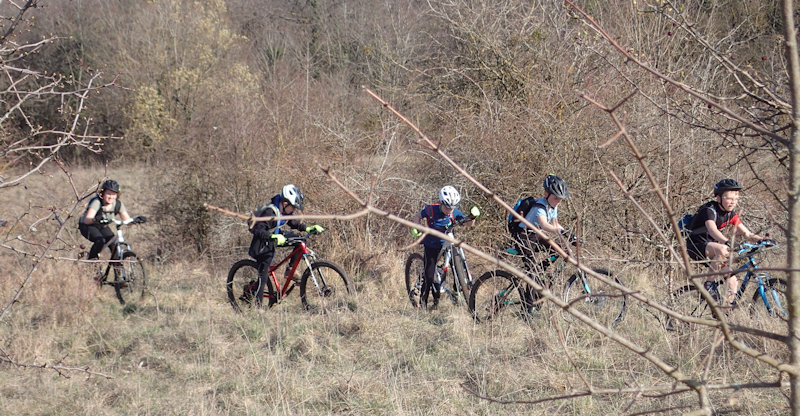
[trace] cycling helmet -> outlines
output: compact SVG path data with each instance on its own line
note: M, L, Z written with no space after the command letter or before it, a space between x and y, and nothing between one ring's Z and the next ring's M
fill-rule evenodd
M566 182L557 176L552 174L550 174L545 177L543 184L544 190L548 193L552 194L561 199L565 199L569 198L569 194L568 189Z
M457 207L459 203L461 198L459 193L453 186L449 186L449 185L442 188L439 193L439 199L443 205L449 208L453 208Z
M742 189L742 186L734 179L727 178L720 181L714 185L714 196L718 196L722 195L726 191L738 191Z
M118 193L120 192L120 188L119 184L115 180L109 179L105 181L104 181L101 186L101 192L108 190Z
M286 184L282 189L281 194L281 198L286 201L297 209L303 211L303 196L299 189L295 185L291 184Z

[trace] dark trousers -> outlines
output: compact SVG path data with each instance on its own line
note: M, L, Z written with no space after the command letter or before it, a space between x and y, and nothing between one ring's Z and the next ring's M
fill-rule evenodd
M255 304L257 308L261 308L262 306L264 294L264 288L266 283L266 279L270 279L269 272L269 267L271 266L274 256L274 250L272 250L255 257L257 265L258 277L258 284L254 295L255 297Z
M550 245L543 241L541 241L535 233L520 232L513 235L516 247L519 252L523 254L523 260L530 272L529 277L544 287L549 284L543 278L545 270L551 265L550 256L556 252ZM523 302L530 308L540 297L531 286L525 285L523 292ZM544 253L544 259L538 262L534 256L534 253Z
M441 248L431 248L424 245L424 267L425 277L422 288L422 291L420 295L420 307L426 307L429 293L433 287L434 305L438 304L440 295L438 287L434 287L434 281L436 265L437 260L441 251Z
M99 258L99 254L104 246L115 237L114 232L107 226L102 226L93 224L89 225L81 223L79 226L79 230L82 236L86 238L93 243L88 254L88 260L94 260Z

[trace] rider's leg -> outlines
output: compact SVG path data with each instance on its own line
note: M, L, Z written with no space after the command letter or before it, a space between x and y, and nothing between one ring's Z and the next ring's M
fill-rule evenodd
M258 281L255 292L255 304L257 308L262 308L265 283L269 276L269 268L272 262L274 255L274 250L262 254L256 257L258 276Z
M705 254L710 261L709 268L714 272L730 271L725 262L730 254L728 247L726 245L715 242L708 242L705 247ZM738 280L735 275L731 275L726 279L727 283L727 296L721 295L725 297L727 304L733 303L735 299L735 295L738 288ZM712 280L717 280L717 276L708 278Z
M436 264L441 248L433 248L424 246L424 268L425 276L420 296L420 307L426 307L429 293L433 286ZM438 290L433 290L434 304L438 304L439 295Z
M546 268L550 265L549 254L543 259L536 259L544 253L550 252L538 243L538 238L527 234L521 234L517 240L519 250L523 255L523 262L528 272L528 276L541 285L543 280L538 277L543 275ZM529 313L538 305L534 305L539 298L538 294L531 285L527 285L523 291L523 301Z
M733 305L735 301L736 293L738 289L738 279L734 273L727 278L728 291L727 296L727 300L726 298L728 304Z
M92 247L91 247L87 257L90 260L95 260L99 258L99 254L104 246L114 237L114 233L106 226L87 225L82 224L78 227L83 236L93 243Z

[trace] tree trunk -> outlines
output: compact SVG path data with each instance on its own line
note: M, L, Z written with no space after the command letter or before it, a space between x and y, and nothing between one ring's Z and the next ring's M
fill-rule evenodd
M792 0L783 0L783 19L790 86L792 103L792 125L790 143L790 187L788 196L789 200L789 219L787 241L788 248L787 255L787 263L789 267L788 279L789 325L791 360L794 366L800 365L800 302L800 249L797 238L800 233L800 205L797 198L800 193L800 136L798 128L800 124L800 58L798 58L798 47L793 15L794 9ZM791 401L792 414L800 415L800 376L794 374L791 378Z

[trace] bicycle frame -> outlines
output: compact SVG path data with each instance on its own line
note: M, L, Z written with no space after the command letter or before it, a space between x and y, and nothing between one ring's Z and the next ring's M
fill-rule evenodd
M768 247L761 244L756 245L746 244L738 253L745 254L747 261L732 273L735 275L747 270L744 277L735 296L737 301L743 296L751 277L759 284L756 290L770 315L773 315L773 306L770 302L765 289L765 283L763 279L764 275L756 272L758 268L758 262L753 255L763 247ZM782 305L776 293L772 290L771 296L776 307L786 316L789 316L784 305Z
M294 287L294 283L292 279L298 268L302 259L310 270L312 262L316 259L313 251L308 248L304 241L301 240L294 243L295 245L294 249L284 258L280 262L270 265L269 270L270 277L275 285L277 293L274 295L279 299L286 297ZM285 264L289 262L296 257L296 260L289 265L290 269L282 286L279 282L275 272ZM273 294L264 292L264 298L273 297ZM312 273L312 277L316 286L319 286L315 279Z
M464 293L469 290L473 281L463 248L455 246L451 241L445 241L442 251L444 255L442 265L442 270L437 266L434 278L434 285L439 288L440 292L444 292L454 297L458 295L451 292L449 288L443 286L443 276L451 269L454 277L454 283L457 293ZM455 265L454 261L460 261L464 268L465 276L460 276L460 271ZM451 228L445 232L450 238L455 238ZM462 280L468 284L467 288L462 287Z
M109 282L107 278L112 267L121 265L121 261L124 253L131 250L130 244L125 241L121 226L126 225L123 221L114 219L113 221L116 226L115 236L104 246L110 248L111 252L112 252L100 282L102 284L109 284L113 286L114 282ZM120 270L124 273L124 269Z

